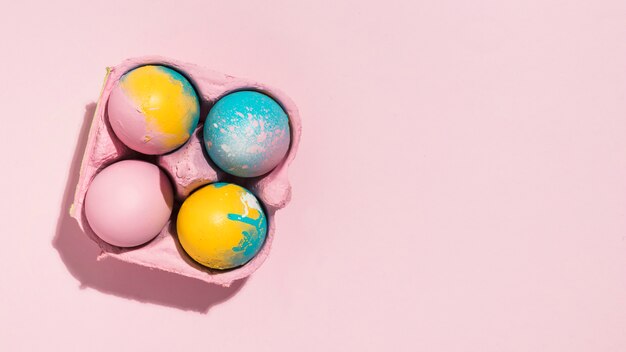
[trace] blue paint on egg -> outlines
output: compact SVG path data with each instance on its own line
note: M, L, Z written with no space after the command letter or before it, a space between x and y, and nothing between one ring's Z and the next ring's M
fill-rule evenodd
M168 75L174 80L180 83L185 93L191 96L198 96L194 88L188 79L179 72L171 68L164 66L155 66L158 70L163 72ZM199 119L199 115L195 118L196 122L196 126Z
M272 98L262 93L254 91L239 91L227 95L220 99L210 110L203 128L205 146L210 157L216 165L226 172L236 176L245 177L253 177L262 175L272 170L283 160L289 148L290 140L290 130L288 116L279 104Z
M235 252L243 252L246 257L252 256L257 252L261 245L264 238L262 234L266 233L265 216L260 216L256 219L238 214L229 213L227 217L229 220L242 222L242 223L253 226L253 228L247 231L242 231L243 237L236 247L231 248Z

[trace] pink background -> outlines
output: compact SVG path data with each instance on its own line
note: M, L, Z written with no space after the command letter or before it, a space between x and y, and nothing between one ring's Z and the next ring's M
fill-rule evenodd
M0 350L142 350L377 351L626 351L626 1L331 1L308 2L282 1L257 2L97 1L85 8L82 1L3 4L0 19L2 54L0 94L2 163L0 275ZM294 189L293 203L278 213L276 239L269 259L253 277L226 290L177 277L110 262L95 262L96 248L65 215L85 134L84 120L94 108L106 67L145 53L165 55L238 76L256 79L284 90L300 107L304 124L301 148L290 173Z

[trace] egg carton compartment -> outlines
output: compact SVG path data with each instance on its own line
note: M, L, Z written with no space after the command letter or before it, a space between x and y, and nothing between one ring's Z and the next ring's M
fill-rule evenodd
M269 254L275 231L274 215L276 211L286 206L291 197L291 188L288 177L288 168L297 151L301 132L301 123L298 111L292 100L280 91L258 82L226 75L191 64L156 56L129 59L114 67L108 68L101 94L96 106L83 157L78 181L70 213L87 236L99 245L101 252L97 259L111 258L154 269L161 270L223 286L229 286L235 281L248 276L260 267ZM181 147L167 154L156 156L144 155L130 149L117 138L108 121L107 102L114 87L122 75L135 68L150 64L167 66L183 74L194 86L201 101L200 123L188 141ZM268 225L265 242L257 255L244 265L230 270L213 270L199 264L190 258L182 248L177 238L175 222L178 207L187 196L200 187L214 182L231 182L244 187L254 193L265 209ZM159 166L169 175L174 189L176 202L170 221L154 239L143 245L131 248L116 247L101 240L90 227L85 215L84 201L88 189L93 179L99 171L119 160L134 159L149 161ZM268 95L279 103L289 118L291 138L289 149L284 159L269 173L255 178L241 178L225 173L212 162L203 147L202 126L210 107L218 100L227 94L241 90L255 90Z

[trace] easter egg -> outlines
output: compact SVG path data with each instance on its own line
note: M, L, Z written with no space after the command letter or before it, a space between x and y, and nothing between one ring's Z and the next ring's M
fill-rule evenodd
M173 200L173 191L171 183L163 171L155 165L146 162L135 160L124 160L111 165L105 168L95 176L87 191L85 201L85 215L91 228L101 239L110 244L121 247L134 247L147 242L157 236L169 220L172 212Z
M109 121L116 136L126 145L132 149L141 153L153 155L167 153L183 145L190 137L197 125L199 120L200 104L198 96L190 82L178 72L168 67L155 65L148 65L139 67L128 72L121 77L111 92L107 105Z
M203 128L205 147L210 157L216 165L226 172L239 177L253 177L262 175L270 171L280 163L287 153L290 143L290 129L288 116L279 104L267 95L254 91L239 91L227 95L218 100L209 112Z
M251 192L244 188L234 184L226 183L215 183L203 187L192 194L184 201L179 211L177 219L177 230L180 243L187 254L197 262L207 267L215 269L228 269L240 266L252 259L258 252L265 240L267 229L267 223L266 216L259 202Z

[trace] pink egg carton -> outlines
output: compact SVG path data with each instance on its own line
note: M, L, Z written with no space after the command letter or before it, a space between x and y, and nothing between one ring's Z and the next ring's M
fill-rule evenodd
M291 188L288 177L288 166L295 157L301 134L301 120L297 109L292 100L280 91L255 81L238 78L213 71L191 64L156 56L129 59L114 67L108 68L103 88L95 110L80 170L79 178L70 214L78 223L81 229L102 249L98 259L111 258L228 287L236 280L249 276L262 265L269 253L275 230L274 213L286 206L291 197ZM187 77L195 87L201 101L201 118L200 125L187 143L173 152L157 157L140 154L126 147L115 135L108 121L107 102L113 87L123 74L134 68L149 64L156 64L171 67ZM196 263L184 252L177 238L175 222L178 206L193 191L201 186L219 181L234 182L252 191L264 205L268 221L268 232L262 248L256 256L243 266L226 271L209 269ZM177 203L170 221L156 238L144 245L132 248L120 248L104 242L92 231L85 217L84 208L85 195L94 177L100 170L117 161L125 159L138 159L150 161L160 166L171 178L175 191ZM203 149L202 124L211 106L222 96L237 90L257 90L270 96L280 103L290 119L291 137L290 148L286 156L278 166L266 175L253 178L238 178L223 172L211 161Z

